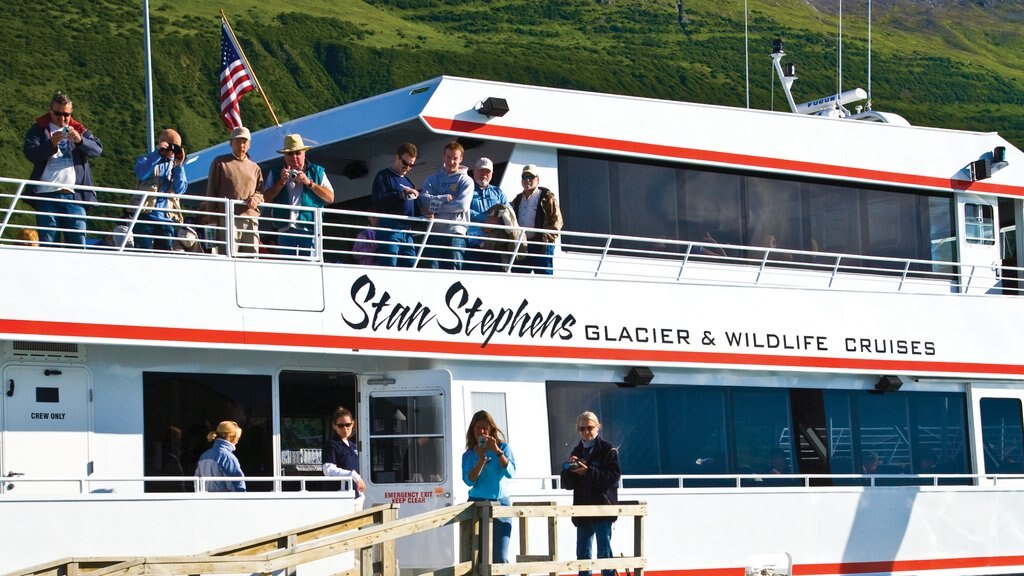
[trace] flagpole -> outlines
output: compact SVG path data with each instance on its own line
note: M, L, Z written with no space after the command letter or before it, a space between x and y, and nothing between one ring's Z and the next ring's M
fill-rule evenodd
M272 109L271 105L262 88L255 74L253 69L243 51L223 10L220 10L220 14L225 25L231 37L233 42L253 79L257 89L264 101L275 124L280 128L281 125Z
M146 96L147 128L147 134L148 150L151 151L155 150L155 142L154 138L155 132L153 90L152 65L150 34L149 4L149 0L144 0L143 6L144 28L144 49L146 80L145 84Z

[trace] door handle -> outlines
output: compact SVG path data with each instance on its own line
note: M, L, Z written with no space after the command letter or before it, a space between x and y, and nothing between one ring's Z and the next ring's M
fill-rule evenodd
M13 379L10 379L8 384L8 388L6 394L8 397L12 397L14 393L15 387L15 383Z
M10 478L24 476L24 473L10 472L5 476ZM15 488L15 484L9 482L5 487L6 490L12 490Z

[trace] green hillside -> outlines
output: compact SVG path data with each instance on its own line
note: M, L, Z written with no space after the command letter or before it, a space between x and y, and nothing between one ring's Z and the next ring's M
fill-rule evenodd
M219 8L226 12L280 120L290 119L442 74L740 106L746 103L743 2L685 0L685 25L678 24L675 0L296 0L281 2L178 0L150 0L157 127L177 126L190 150L202 149L225 138L226 132L218 117ZM21 140L33 119L45 112L50 95L59 88L74 98L76 116L102 139L106 153L93 164L98 186L133 186L132 160L146 148L141 3L112 0L93 0L87 3L10 3L0 15L8 38L0 47L6 73L0 80L0 176L27 177L31 167L21 154ZM874 13L872 63L874 109L901 113L914 124L996 131L1024 147L1024 39L1014 3L994 3L988 9L969 4L925 9L910 1ZM837 19L802 0L750 0L750 106L782 109L785 96L772 86L769 53L773 38L784 38L788 61L797 62L796 100L805 101L830 93L836 86ZM845 2L843 24L843 88L867 87L866 3ZM254 129L272 124L258 95L250 94L242 102L243 120Z

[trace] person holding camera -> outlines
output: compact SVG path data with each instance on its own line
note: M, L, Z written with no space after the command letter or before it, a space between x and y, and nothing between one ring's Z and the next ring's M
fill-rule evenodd
M504 506L510 505L507 486L507 480L513 477L515 472L515 460L510 446L505 440L504 434L488 411L482 410L474 414L466 434L466 449L462 458L462 477L466 485L470 486L469 501L494 501ZM509 543L511 536L512 524L510 518L494 519L492 540L493 546L492 563L507 563Z
M135 173L139 183L138 187L139 191L179 194L185 193L188 185L187 177L183 166L186 154L179 133L173 129L167 128L158 135L157 148L149 153L138 157L135 166ZM176 226L184 221L176 197L148 196L138 196L143 208L132 233L136 248L171 251L173 241L177 234Z
M415 264L417 251L411 228L413 222L408 219L417 216L419 212L417 208L419 192L407 175L415 164L418 150L413 143L403 143L396 149L390 166L379 171L373 181L371 193L373 211L382 214L379 224L381 229L376 232L378 265L411 267ZM391 215L407 218L390 218Z
M585 411L577 417L577 429L581 440L573 449L568 461L564 463L560 478L563 488L573 490L573 505L608 505L617 504L617 489L621 474L618 450L608 442L598 436L601 426L597 416L593 412ZM592 542L596 537L598 558L612 558L611 539L612 525L616 517L573 517L572 522L577 528L577 560L592 559ZM615 569L602 570L602 576L615 576ZM580 570L578 576L590 576L591 570Z
M26 134L23 144L23 155L34 165L29 179L49 183L28 188L25 201L36 210L36 224L42 245L52 244L62 236L64 246L83 248L86 242L86 203L96 202L97 198L95 191L71 187L93 185L89 160L102 155L103 147L98 138L82 124L72 118L72 101L61 91L53 95L47 113L37 118Z
M283 148L277 151L284 156L282 165L272 168L267 176L264 197L265 202L307 208L305 210L274 208L269 213L271 227L278 232L277 238L278 252L285 255L308 256L312 253L315 232L314 211L334 202L334 191L323 166L306 161L306 152L313 147L305 145L300 134L285 135Z

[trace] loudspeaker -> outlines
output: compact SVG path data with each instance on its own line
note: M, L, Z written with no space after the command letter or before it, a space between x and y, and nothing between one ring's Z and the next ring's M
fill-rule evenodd
M503 116L510 110L506 99L493 97L489 97L481 103L477 109L478 112L489 117L499 117Z
M986 179L991 177L991 165L989 160L985 159L981 159L970 163L970 172L972 181L977 181Z
M654 376L652 371L648 368L644 367L632 367L625 377L623 387L635 387L639 385L647 385L652 381Z
M901 388L903 381L897 376L886 375L881 377L875 386L875 391L881 393L896 392Z

